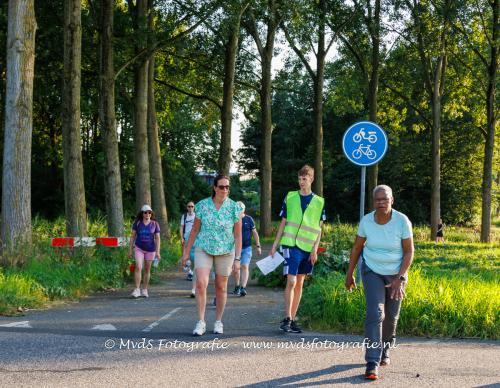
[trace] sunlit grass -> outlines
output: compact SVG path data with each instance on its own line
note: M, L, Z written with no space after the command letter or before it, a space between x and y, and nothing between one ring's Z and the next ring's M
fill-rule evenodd
M477 230L448 227L445 233L446 244L438 244L428 241L429 228L418 227L414 229L415 245L415 259L411 268L406 298L403 303L397 333L405 335L487 338L500 339L500 246L498 235L494 231L495 243L480 244ZM320 330L338 331L361 334L363 332L365 303L362 288L348 294L344 288L345 273L331 272L324 276L315 277L305 289L300 312L302 318L310 327ZM353 225L334 225L325 234L326 245L331 247L327 253L333 256L351 248L356 229ZM326 273L320 263L315 269L316 273Z

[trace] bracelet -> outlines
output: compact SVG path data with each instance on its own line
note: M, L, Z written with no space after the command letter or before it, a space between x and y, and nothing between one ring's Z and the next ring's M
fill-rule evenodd
M235 256L234 261L240 261L241 256Z
M261 248L261 245L256 245L257 248Z

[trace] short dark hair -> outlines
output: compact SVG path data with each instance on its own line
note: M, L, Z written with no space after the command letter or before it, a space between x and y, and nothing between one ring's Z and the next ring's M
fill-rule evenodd
M222 180L223 179L227 179L229 182L229 177L225 175L221 174L218 174L214 179L213 188L214 186L214 188L218 186L218 181ZM215 195L215 191L213 189L212 191L212 197L216 196Z
M298 172L298 176L304 176L308 175L314 178L314 168L307 164L306 163Z

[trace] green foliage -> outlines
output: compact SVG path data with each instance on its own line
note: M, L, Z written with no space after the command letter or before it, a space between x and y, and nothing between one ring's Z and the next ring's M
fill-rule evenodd
M50 247L50 239L56 235L64 235L64 221L60 218L56 223L36 218L33 227L33 235L36 242L25 264L19 268L12 267L3 272L0 266L0 314L15 314L19 308L32 308L44 306L51 300L66 299L76 299L98 290L120 288L133 279L129 265L132 261L128 256L128 247L121 247L115 248L99 246L95 247L55 248ZM151 283L155 283L157 279L156 273L176 265L181 254L180 249L180 244L177 234L173 233L169 241L162 241L162 259L158 267L152 269ZM89 231L93 231L98 236L106 235L105 223L102 218L89 222Z
M42 307L47 301L47 297L42 286L31 278L15 273L10 273L4 274L0 267L0 315L10 315L18 313L18 309L28 306L29 307Z
M463 228L448 228L446 236L448 242L442 245L426 242L429 228L415 228L416 248L415 261L410 270L407 294L403 302L397 333L402 335L465 337L500 339L500 247L499 243L487 245L472 242L478 239L474 232L468 232ZM361 287L350 293L346 292L344 286L345 276L343 271L335 271L314 278L305 289L300 310L301 318L314 329L358 333L363 333L365 302ZM328 239L335 239L337 230L334 226L332 235ZM345 246L341 242L333 253Z

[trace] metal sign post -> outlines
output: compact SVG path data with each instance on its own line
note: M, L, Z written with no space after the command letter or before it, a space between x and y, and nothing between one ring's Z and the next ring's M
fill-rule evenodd
M383 129L375 123L368 121L363 121L353 124L344 134L342 144L344 153L351 162L361 167L360 198L360 221L364 217L365 199L366 171L366 167L378 163L384 156L388 147L388 141L387 136ZM361 263L358 264L357 271L357 276L360 281L360 269Z

